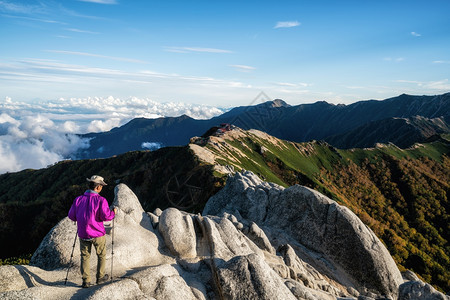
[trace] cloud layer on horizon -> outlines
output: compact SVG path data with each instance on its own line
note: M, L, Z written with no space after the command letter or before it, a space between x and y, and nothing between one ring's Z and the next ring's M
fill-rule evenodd
M88 139L83 139L76 135L66 132L68 123L56 124L51 120L41 115L32 115L26 116L21 119L16 119L6 113L0 113L0 173L18 171L24 169L31 168L35 169L42 168L64 159L72 158L73 154L79 149L88 147L89 143Z
M92 132L108 131L114 127L120 126L134 118L139 117L151 118L180 116L184 114L197 119L209 119L224 112L225 110L210 106L180 103L161 103L148 99L141 99L133 97L126 99L121 99L110 97L93 97L91 98L81 98L63 99L30 103L26 102L14 102L10 97L0 102L0 174L7 172L14 172L29 168L36 169L42 168L65 159L73 159L77 150L89 147L89 139L81 139L77 134ZM146 144L147 148L156 149L155 144Z

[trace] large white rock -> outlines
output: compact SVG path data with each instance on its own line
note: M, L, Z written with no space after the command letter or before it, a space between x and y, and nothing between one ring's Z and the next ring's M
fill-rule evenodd
M385 247L372 231L353 213L347 208L338 204L317 192L308 188L299 186L294 186L285 190L278 199L277 203L273 202L269 207L266 219L265 226L282 228L303 245L313 250L323 254L350 276L352 280L359 289L367 288L383 295L390 295L395 297L399 286L403 281L401 274L394 261Z
M221 215L225 213L235 214L236 209L244 219L260 224L264 219L267 213L267 209L270 200L272 202L284 188L273 183L264 182L251 172L248 171L243 173L236 173L235 177L230 177L225 187L218 193L208 200L203 211L202 215Z
M165 265L158 265L160 266L150 267L144 270L137 272L129 277L137 283L144 294L159 299L172 299L176 300L183 299L189 300L202 299L206 299L206 290L197 279L194 275L184 271L179 266Z
M23 271L24 266L14 266L6 265L0 267L0 292L11 291L25 289L29 287L30 283L26 281L26 277L22 275L21 268Z
M403 282L401 275L395 263L385 247L370 229L365 225L349 210L316 191L298 185L285 189L281 187L261 181L257 176L250 172L243 172L229 179L225 188L210 199L205 207L203 215L209 214L218 215L238 212L243 218L256 223L262 228L272 232L272 239L279 239L292 240L304 247L314 253L311 257L318 267L328 264L333 278L346 285L350 284L361 290L368 289L378 294L396 297L399 285Z
M138 224L145 228L150 228L151 224L151 220L148 215L144 211L137 197L129 187L124 184L118 184L115 188L115 198L113 203L113 207L119 207L124 214L123 215L131 218Z
M249 228L249 231L247 235L257 246L263 250L267 251L270 253L275 254L276 252L272 245L271 244L263 230L261 228L260 229L256 223L252 222Z
M131 300L135 300L152 299L141 291L137 282L130 279L124 279L117 282L101 286L99 289L94 291L86 300L111 300L116 299Z
M119 269L125 270L136 267L158 263L164 259L159 248L162 241L158 236L152 225L151 218L143 210L137 198L131 190L125 184L119 184L115 189L115 199L113 205L119 208L118 212L113 223L114 227L114 265ZM109 237L113 232L109 231Z
M72 299L85 299L85 294L73 283L69 281L65 286L64 282L66 275L66 270L63 269L51 271L47 271L37 267L26 265L15 265L13 266L0 266L0 299L58 299L71 299L75 294L80 295Z
M59 222L45 237L31 258L30 265L34 265L46 270L51 270L68 266L71 261L75 266L79 266L79 262L75 259L71 259L72 249L73 251L73 258L80 257L79 240L77 233L76 223L71 221L70 219L66 217Z
M237 255L246 255L254 253L264 256L263 252L241 232L236 229L232 222L225 218L212 218L204 217L203 220L203 224L210 248L210 255L221 258L227 261Z
M173 254L182 258L191 258L196 257L196 237L192 218L189 214L183 213L174 208L169 208L163 211L159 219L158 230L162 235L167 246Z
M262 299L273 300L278 299L282 300L297 299L285 285L283 280L265 263L264 259L257 255L253 254L245 256L238 256L226 262L218 263L218 275L221 291L224 299Z
M437 291L430 285L418 280L414 281L410 281L406 282L400 286L399 291L399 296L398 300L412 300L410 299L419 300L450 300L450 296L445 295L442 293Z

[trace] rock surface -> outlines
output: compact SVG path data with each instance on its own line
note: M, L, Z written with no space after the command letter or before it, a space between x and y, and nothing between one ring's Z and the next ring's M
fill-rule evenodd
M369 228L365 225L348 209L340 205L323 195L306 187L296 185L285 189L262 181L251 172L237 174L235 178L229 181L221 193L210 198L202 214L211 214L220 215L224 213L232 213L237 211L243 218L255 222L267 230L273 236L277 236L276 230L280 231L289 239L294 240L315 253L309 251L304 254L310 257L320 255L322 260L331 266L332 275L334 279L359 290L366 288L379 294L396 297L399 285L404 281L392 258L382 243ZM231 199L227 195L234 195Z
M218 275L223 297L226 299L268 299L266 300L276 299L283 300L296 299L295 297L286 286L282 278L264 262L264 259L256 254L250 254L246 256L237 256L226 262L221 262L218 266Z
M192 218L189 214L183 213L174 208L168 208L160 215L158 228L164 239L166 245L171 251L173 255L185 258L192 258L196 257L196 237Z
M423 282L419 280L415 280L413 281L409 281L402 284L399 289L399 299L403 299L426 300L450 300L450 297L441 293L437 291L430 285Z
M370 230L350 211L313 190L298 186L287 189L262 181L249 171L229 178L225 188L209 200L202 215L194 215L172 208L152 213L144 212L137 198L127 186L120 184L115 189L116 196L113 205L120 208L116 218L107 229L107 267L111 262L111 247L112 227L114 223L114 281L84 289L80 287L78 240L73 248L76 226L65 217L50 231L34 254L30 266L0 266L0 299L234 299L372 299L385 297L402 299L446 299L444 295L419 280L411 273L406 274L404 280L384 247ZM67 285L64 283L72 249L74 249L73 265L70 269ZM92 275L96 267L95 255L91 255Z

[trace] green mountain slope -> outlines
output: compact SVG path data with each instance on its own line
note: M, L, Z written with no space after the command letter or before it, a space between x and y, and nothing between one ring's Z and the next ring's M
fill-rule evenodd
M247 169L254 172L266 180L285 186L300 184L314 188L353 210L383 241L401 269L412 269L424 279L447 291L450 286L450 248L448 243L450 230L449 215L450 174L449 143L444 139L428 144L417 144L411 148L403 150L393 145L381 145L372 149L361 149L339 150L323 142L297 143L280 140L257 130L244 131L236 129L222 135L193 139L196 144L213 156L216 164L233 166L235 170Z

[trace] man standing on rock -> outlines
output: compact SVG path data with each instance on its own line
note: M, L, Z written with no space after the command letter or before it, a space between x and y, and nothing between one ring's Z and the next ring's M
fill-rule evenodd
M90 269L90 257L92 245L94 245L97 254L98 262L97 264L96 283L99 284L107 281L109 277L105 272L106 256L106 240L105 236L106 232L102 221L108 221L113 220L118 209L110 210L106 199L98 194L106 184L103 177L94 174L91 178L87 178L89 185L89 189L82 195L75 199L69 211L68 216L71 220L77 222L78 231L78 235L80 239L81 265L81 271L83 283L81 287L86 288L91 286Z

